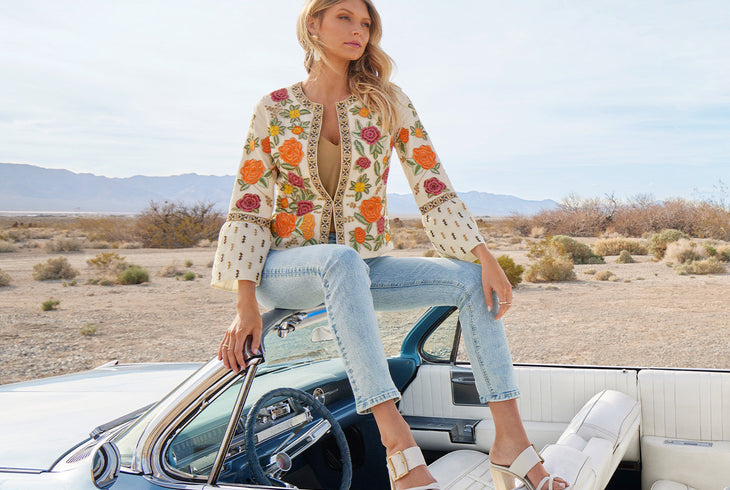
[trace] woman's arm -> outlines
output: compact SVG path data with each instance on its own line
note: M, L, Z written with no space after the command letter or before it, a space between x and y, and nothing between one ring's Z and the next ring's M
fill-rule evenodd
M499 303L498 308L498 313L495 319L497 320L501 319L510 307L512 302L512 287L503 270L497 261L489 251L484 244L479 244L470 251L480 260L482 272L482 281L485 298L489 311L494 308L492 292L496 292Z
M239 280L237 292L237 314L232 323L228 328L220 345L217 358L222 361L227 368L238 371L246 367L244 359L244 345L247 338L252 336L251 349L254 353L258 353L260 349L262 330L262 320L255 294L256 283L248 280Z

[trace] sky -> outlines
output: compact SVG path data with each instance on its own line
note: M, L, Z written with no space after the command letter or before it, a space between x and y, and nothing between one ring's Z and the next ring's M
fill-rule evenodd
M730 3L726 0L456 0L375 0L384 24L383 48L396 60L395 82L411 97L456 190L510 194L526 199L562 199L569 195L629 198L638 194L694 199L723 198L722 183L730 185ZM253 108L262 95L305 78L302 52L295 38L295 24L302 0L22 0L0 0L0 162L21 163L114 177L181 174L234 175ZM394 171L389 183L389 192L409 193L403 173Z

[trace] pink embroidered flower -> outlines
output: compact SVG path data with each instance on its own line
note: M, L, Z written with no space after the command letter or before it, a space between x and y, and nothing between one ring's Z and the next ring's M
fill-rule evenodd
M361 157L356 160L355 164L359 167L363 169L366 169L370 167L371 163L369 159L365 157Z
M285 100L289 98L288 91L284 88L282 88L271 93L271 97L274 102L279 102Z
M301 200L297 202L296 216L300 216L304 215L313 211L314 204L310 201Z
M245 212L250 212L258 210L260 206L261 201L259 196L255 194L247 193L240 199L236 203L236 207L240 209Z
M378 234L382 234L384 232L385 228L385 218L381 216L376 223L377 229Z
M446 185L438 179L434 177L426 179L423 184L424 189L428 194L433 195L437 195L441 194L446 187Z
M389 167L385 169L385 170L382 174L381 178L382 178L384 184L387 184L389 172L390 167Z
M377 127L373 126L369 126L361 129L361 135L362 139L370 145L375 144L381 138L381 134Z
M292 186L300 188L304 188L304 184L303 179L302 177L295 173L290 171L288 174L288 181Z

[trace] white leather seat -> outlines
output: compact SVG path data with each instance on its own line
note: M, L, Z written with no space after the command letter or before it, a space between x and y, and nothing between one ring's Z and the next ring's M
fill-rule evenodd
M664 480L658 480L651 485L651 490L696 490L695 488L684 484L672 481Z
M617 391L604 390L589 400L573 419L556 444L547 445L541 452L547 469L551 474L562 477L576 490L604 489L632 439L638 437L639 413L639 403L630 397ZM489 467L489 457L482 452L470 450L460 450L449 453L430 465L429 469L444 490L471 490L494 489Z

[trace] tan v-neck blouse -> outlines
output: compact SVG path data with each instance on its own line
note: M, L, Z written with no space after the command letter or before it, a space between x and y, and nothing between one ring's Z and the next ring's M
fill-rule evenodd
M317 159L317 168L320 179L325 189L330 197L334 196L337 190L340 173L342 159L341 158L341 144L335 145L322 135L319 140ZM335 233L334 219L330 223L330 233Z

